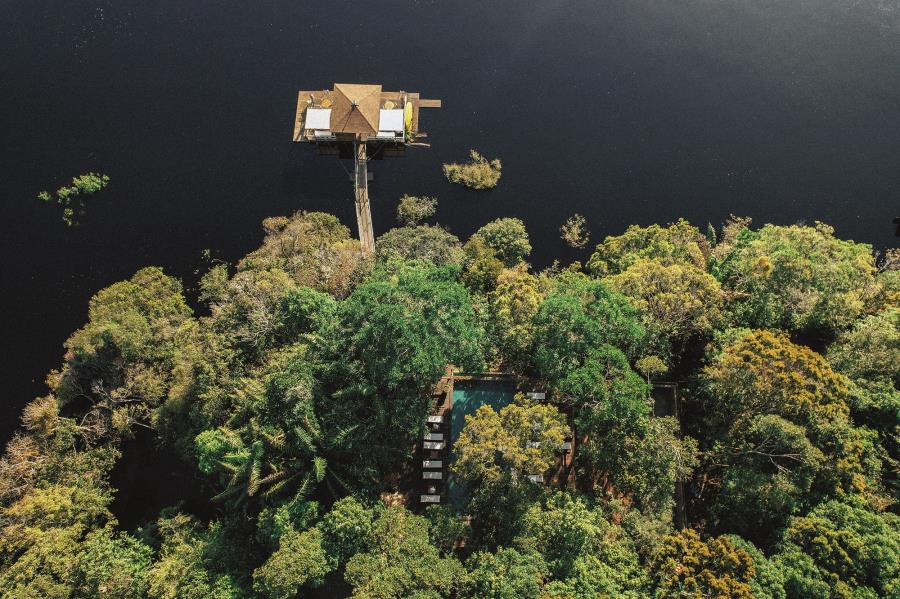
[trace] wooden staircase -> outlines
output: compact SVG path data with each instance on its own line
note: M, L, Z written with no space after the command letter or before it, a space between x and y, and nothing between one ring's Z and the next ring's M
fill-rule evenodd
M426 431L423 435L421 456L422 456L421 491L419 499L419 503L423 505L446 503L446 483L448 472L448 465L450 454L450 443L452 404L452 382L447 379L443 379L436 389L433 396L434 402L431 412L426 421Z

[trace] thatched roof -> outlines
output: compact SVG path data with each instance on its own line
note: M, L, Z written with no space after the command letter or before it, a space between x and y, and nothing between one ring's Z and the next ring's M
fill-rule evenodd
M331 130L336 133L374 134L378 131L382 85L345 84L339 83L334 85L334 91L331 118Z

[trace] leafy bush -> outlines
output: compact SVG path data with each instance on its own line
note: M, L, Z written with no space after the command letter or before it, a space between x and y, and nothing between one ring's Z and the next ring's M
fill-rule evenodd
M571 247L580 249L586 247L589 240L590 234L586 226L586 222L585 217L577 213L567 219L560 229L561 237L565 243Z
M397 209L397 220L404 226L415 226L420 224L434 215L436 211L438 202L436 198L425 196L420 197L405 195L400 200Z
M58 205L63 208L63 221L70 226L78 224L78 220L85 212L85 198L92 195L105 188L108 184L110 179L107 175L90 172L73 178L71 186L63 186L56 191L55 196L46 191L42 191L37 195L38 199L44 202L49 202L55 199Z
M502 167L499 158L489 161L473 148L470 152L470 161L466 163L451 163L443 165L444 174L451 183L460 183L468 187L479 190L493 188L499 183Z

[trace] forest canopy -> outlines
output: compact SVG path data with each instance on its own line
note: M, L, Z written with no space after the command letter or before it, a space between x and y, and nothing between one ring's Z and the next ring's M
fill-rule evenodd
M0 461L0 593L3 597L205 599L321 597L408 598L752 597L777 599L900 597L900 452L900 287L896 261L879 261L870 246L838 238L828 224L752 227L749 219L734 219L703 233L688 221L630 228L599 243L586 263L535 271L527 261L533 248L523 221L509 217L486 223L465 241L436 225L422 224L436 213L436 199L405 196L397 211L401 226L384 233L369 258L334 215L304 212L265 219L262 245L233 265L217 264L204 275L194 296L160 267L148 267L100 291L90 301L87 322L68 338L61 366L49 374L47 394L30 402ZM437 385L450 367L469 373L502 373L541 395L518 395L505 407L482 406L465 418L447 471L468 489L461 505L420 505L421 441ZM124 505L120 470L139 471L147 488L163 484L153 461L168 455L187 482L140 506ZM654 394L661 383L677 383L677 413L658 413ZM549 476L574 440L574 462L565 477Z

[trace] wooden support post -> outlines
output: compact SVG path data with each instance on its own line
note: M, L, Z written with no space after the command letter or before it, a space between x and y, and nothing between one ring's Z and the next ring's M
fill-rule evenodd
M359 235L363 256L371 256L374 252L374 237L368 193L368 182L366 148L366 144L354 141L355 169L354 183L356 211Z

